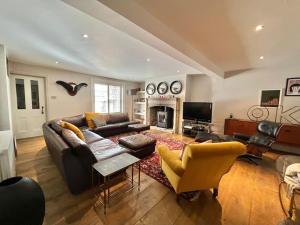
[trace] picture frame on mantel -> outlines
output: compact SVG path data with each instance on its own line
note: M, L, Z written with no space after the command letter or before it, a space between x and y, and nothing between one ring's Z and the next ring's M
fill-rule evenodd
M300 77L297 77L293 78L288 78L286 81L285 96L300 96Z
M282 90L280 89L273 89L271 90L261 90L260 97L260 106L263 107L278 107L281 103Z

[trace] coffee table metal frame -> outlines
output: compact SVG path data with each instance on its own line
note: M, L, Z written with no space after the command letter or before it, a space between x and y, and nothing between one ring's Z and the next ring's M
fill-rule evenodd
M140 190L140 159L131 155L127 153L124 153L113 157L93 164L92 169L92 184L94 184L94 172L96 171L99 175L103 176L103 184L99 185L100 189L100 194L97 196L98 198L97 202L93 206L96 207L100 204L102 204L104 208L104 214L106 214L107 205L110 201L110 199L115 198L134 189L137 185L139 192ZM131 179L126 172L126 180L129 181L131 186L125 190L122 191L120 187L118 191L110 192L110 186L114 180L111 176L131 166ZM134 182L134 165L138 163L138 182ZM111 163L115 163L120 160L120 164L115 164L115 168L104 168ZM124 163L121 163L122 158L124 159L128 159L128 161ZM103 199L101 194L103 191Z

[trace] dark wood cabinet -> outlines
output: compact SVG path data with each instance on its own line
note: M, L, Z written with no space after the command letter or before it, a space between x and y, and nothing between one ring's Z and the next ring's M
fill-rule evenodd
M252 121L248 120L234 119L225 119L225 123L224 132L225 135L232 135L235 133L239 133L247 135L250 135L248 136L255 134L256 132L257 124L259 123Z

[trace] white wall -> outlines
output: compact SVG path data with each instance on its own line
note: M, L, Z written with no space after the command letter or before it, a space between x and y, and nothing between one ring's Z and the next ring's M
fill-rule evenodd
M212 80L209 76L200 74L198 75L188 75L187 78L187 88L188 90L186 94L186 101L197 102L211 102L212 100Z
M111 83L115 83L122 84L125 90L131 88L138 87L139 84L134 82L127 82L119 80L111 79L103 77L93 76L87 74L77 73L69 71L38 66L28 65L20 63L14 62L10 62L9 65L10 73L13 74L34 76L43 77L45 78L46 86L46 96L47 106L46 104L47 119L49 120L62 117L77 115L87 111L93 111L93 90L94 82ZM83 82L88 84L88 87L84 87L78 92L76 96L70 96L63 87L56 84L56 80L61 80L67 82L83 83ZM130 114L130 110L131 100L128 96L124 95L124 111Z
M215 129L220 132L222 132L224 128L224 119L228 117L232 113L235 118L248 119L247 112L250 106L255 105L259 105L260 95L260 91L264 89L283 89L282 94L282 99L281 103L285 109L286 109L292 106L300 106L300 97L294 97L284 96L284 90L286 83L286 79L292 77L299 77L300 69L300 65L288 65L290 66L281 67L265 68L250 70L226 79L215 78L213 81L213 93L214 111L213 122L216 124ZM275 121L275 108L268 108L270 112L269 120ZM300 112L294 116L300 120Z
M3 45L0 45L0 130L8 130L12 129L11 112L10 95L9 86L10 88L7 72L6 51Z

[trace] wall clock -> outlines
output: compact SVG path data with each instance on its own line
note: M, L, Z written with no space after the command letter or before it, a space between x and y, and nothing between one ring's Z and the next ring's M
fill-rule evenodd
M181 81L173 81L170 86L170 90L172 94L180 94L182 90L182 85Z
M161 95L163 95L167 93L168 91L168 84L165 82L160 82L157 87L157 92Z
M155 93L156 89L156 87L154 83L149 83L146 88L146 91L148 95L153 95Z

